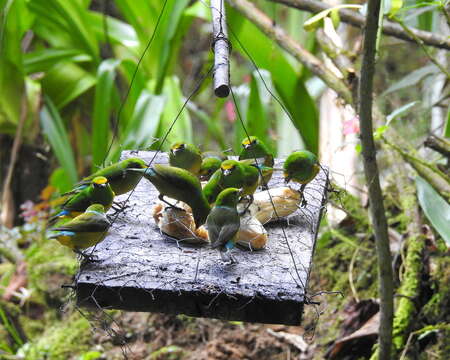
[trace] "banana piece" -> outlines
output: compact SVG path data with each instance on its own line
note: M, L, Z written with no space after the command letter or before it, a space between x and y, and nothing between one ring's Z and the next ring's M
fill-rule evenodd
M302 197L299 192L288 187L280 187L255 193L253 202L248 209L246 215L248 212L250 216L258 220L262 225L277 220L277 215L281 218L288 216L295 212L299 207L301 203ZM238 205L238 211L243 211L248 203L244 202L239 204ZM272 198L273 206L270 198ZM276 210L276 214L274 210L274 206Z
M153 208L153 217L155 222L162 232L184 243L198 245L205 244L209 242L207 238L199 237L196 232L196 228L194 220L189 207L186 204L186 210L170 207L162 203L157 203ZM184 208L184 206L180 206L181 202L176 205Z

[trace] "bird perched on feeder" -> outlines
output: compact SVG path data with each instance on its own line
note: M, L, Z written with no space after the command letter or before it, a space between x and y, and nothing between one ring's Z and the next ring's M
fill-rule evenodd
M253 166L242 163L235 160L227 160L222 163L220 169L215 172L203 189L203 193L205 194L206 198L210 204L214 203L219 193L223 190L231 187L238 188L242 188L241 197L248 196L252 199L254 193L258 185L259 179L259 171Z
M227 160L227 156L223 152L219 151L207 151L202 153L202 160L201 167L199 173L200 180L204 181L208 181L214 173L216 171L220 168L221 163L226 160Z
M200 151L195 145L177 142L172 145L170 149L169 156L169 164L172 166L188 170L195 175L199 173L202 161L202 156Z
M72 193L78 192L88 186L95 177L102 176L108 179L109 184L116 195L120 195L128 192L135 188L135 187L142 177L142 175L130 169L143 169L147 168L145 161L139 158L134 157L132 158L126 159L99 170L90 176L83 178L69 194Z
M99 176L94 178L88 186L68 197L68 198L60 207L57 213L49 219L49 224L54 224L55 222L63 217L74 217L85 211L90 205L97 204L102 204L107 212L111 206L115 195L108 182L107 177Z
M173 207L175 206L167 202L163 197L166 196L185 203L191 207L195 223L197 227L205 223L207 217L211 209L203 193L199 179L187 170L181 168L165 165L157 164L145 169L135 169L134 171L141 173L144 177L154 185L159 192L159 199Z
M240 193L240 190L236 188L227 188L218 194L215 205L208 216L206 221L206 225L210 242L213 249L218 249L220 253L222 260L234 263L235 261L229 252L235 246L236 240L236 236L240 227L240 218L237 209L236 209Z
M258 159L258 164L262 164L268 167L274 167L274 156L270 152L268 148L258 137L254 136L248 136L242 140L241 144L243 148L239 156L239 160L250 159Z
M202 160L201 167L199 173L199 177L201 181L208 181L215 172L220 168L222 162L223 161L217 158L211 157L209 158L205 158Z
M75 252L86 258L88 257L80 251L97 244L102 241L105 237L108 229L111 225L106 216L104 206L100 204L93 204L88 207L85 212L84 212L65 224L50 229L54 234L50 235L48 239L55 239L63 245L69 247Z
M320 169L320 166L317 159L316 155L306 150L302 150L291 153L286 159L283 166L284 176L285 182L288 183L292 180L293 181L301 184L300 191L303 192L306 186L309 182L315 178ZM302 205L306 205L306 201L304 199Z
M246 160L241 160L238 162L245 164L250 165L254 167L258 170L260 176L259 181L259 186L263 187L263 190L267 190L268 186L267 185L272 177L275 168L267 166L261 163L255 162L254 159L244 159Z

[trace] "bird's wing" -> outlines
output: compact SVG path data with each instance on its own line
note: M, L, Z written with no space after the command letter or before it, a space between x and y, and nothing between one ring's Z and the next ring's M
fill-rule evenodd
M75 218L69 222L59 227L51 229L53 231L63 231L86 232L99 232L107 230L110 225L110 223L104 214L100 213L86 212Z
M207 221L208 231L210 238L212 248L217 248L222 246L231 239L234 238L233 237L239 229L240 225L240 220L238 215L235 209L231 209L221 208L219 213L215 212L213 216L214 221ZM217 209L215 208L213 211Z

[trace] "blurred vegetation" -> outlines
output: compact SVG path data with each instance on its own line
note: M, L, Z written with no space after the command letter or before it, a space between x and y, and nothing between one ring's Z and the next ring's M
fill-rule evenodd
M106 317L81 313L74 307L71 293L60 284L70 284L79 266L72 253L45 236L47 210L52 206L52 193L66 191L81 177L103 165L117 160L122 149L156 149L188 97L193 95L163 145L164 151L172 141L179 140L200 144L204 150L216 148L237 150L244 135L233 101L213 98L210 72L212 63L209 7L204 1L169 0L161 13L165 1L109 0L0 0L0 137L2 182L6 172L11 144L22 124L23 152L19 154L20 169L28 169L25 175L16 175L12 181L28 188L40 180L50 186L25 198L35 202L23 204L20 225L10 229L0 227L0 359L123 359L122 347L132 346L137 358L168 359L239 356L257 359L283 359L301 354L298 349L270 337L264 326L160 315L128 314L108 312ZM403 282L412 219L406 210L416 208L421 232L415 241L423 241L423 258L420 269L420 292L415 299L417 320L405 333L416 340L405 347L411 359L422 359L449 354L449 283L450 209L447 192L439 186L450 176L448 156L423 148L422 143L430 133L448 140L450 136L449 81L418 46L381 35L375 90L378 109L385 115L386 121L376 123L375 133L378 141L390 232L394 239L401 239L393 262L398 290ZM317 153L319 148L319 106L325 84L235 10L227 7L230 37L233 47L231 80L242 119L251 133L260 136L280 158L295 149L307 148ZM317 245L310 288L342 291L350 301L377 298L377 287L373 240L365 202L343 191L339 196L331 198L332 207L345 210L345 218L337 223L325 218ZM448 1L390 1L384 1L386 17L398 16L409 26L437 33L446 28L445 17ZM261 0L254 2L307 49L323 59L323 53L316 36L324 26L323 17L315 21L310 32L301 27L311 14ZM343 299L331 297L324 301L329 304L317 325L314 310L307 310L304 327L318 326L312 358L322 358L330 343L343 335L349 316L343 309ZM360 31L346 29L345 51L359 68ZM31 153L38 154L41 161L37 166L48 172L48 179L25 167ZM398 187L400 172L407 177L406 183L418 194L405 206L404 188ZM430 55L448 65L448 51L429 48ZM436 108L445 113L445 122L434 122ZM24 202L25 189L13 194ZM340 34L339 20L332 12L334 25ZM206 76L197 93L193 92L202 76ZM433 86L440 80L443 85L439 91Z

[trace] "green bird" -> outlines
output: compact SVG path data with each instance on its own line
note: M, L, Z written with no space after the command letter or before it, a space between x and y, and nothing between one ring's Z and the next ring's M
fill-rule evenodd
M215 158L221 161L221 162L227 160L228 158L226 154L224 152L220 151L205 151L207 152L202 152L202 158L204 159L211 158ZM227 151L229 150L224 150Z
M85 212L84 212L65 224L49 229L54 233L48 237L51 239L55 239L61 244L70 248L79 254L86 258L87 256L80 251L97 244L104 239L111 224L108 220L105 214L105 207L101 204L93 204L88 207Z
M232 187L237 188L242 188L241 197L248 196L252 199L259 182L259 172L254 166L242 163L235 160L227 160L222 163L220 169L215 172L203 189L203 191L210 205L214 203L219 193L224 189Z
M53 224L58 220L65 217L70 217L72 218L84 212L90 205L97 204L103 205L106 211L111 207L115 195L108 182L107 177L99 176L94 178L88 186L68 197L66 201L60 206L58 213L49 219L49 224Z
M254 167L258 170L260 176L259 179L259 186L260 186L265 190L269 189L268 188L268 184L272 177L274 170L274 168L265 165L254 161L254 159L244 159L246 160L241 160L238 162L245 164L250 165Z
M283 166L284 176L285 182L288 183L292 180L293 181L301 184L300 191L303 192L306 186L309 182L315 178L320 169L320 166L317 159L316 155L306 150L302 150L291 153L286 159ZM305 199L302 203L302 207L306 205Z
M250 159L258 159L258 164L262 164L268 167L274 167L274 157L271 153L268 148L260 139L255 136L250 136L243 139L241 144L243 148L239 156L239 160Z
M202 160L201 167L199 173L199 177L201 181L208 181L215 172L220 168L222 162L223 161L219 159L214 157L208 157L210 158L205 158Z
M209 239L211 243L211 248L219 250L222 260L226 261L235 262L229 251L234 248L236 241L236 237L240 227L240 218L237 209L236 209L240 194L240 190L236 188L227 188L219 193L215 204L207 218L206 223Z
M211 209L203 193L199 179L187 170L181 168L165 165L157 164L145 169L133 170L143 174L143 176L153 184L160 193L159 199L173 207L174 206L164 200L164 195L177 200L182 201L191 207L195 223L197 227L205 223L207 217Z
M198 175L201 167L202 160L202 156L200 151L194 144L178 143L173 144L170 149L169 156L169 164L172 166L188 170L195 175Z
M93 174L82 179L82 181L77 184L75 189L70 193L78 192L88 186L95 177L102 176L108 179L109 184L116 195L120 195L128 192L135 188L135 187L142 177L142 175L131 170L136 169L147 168L145 161L135 157L127 159L121 161L99 170Z

